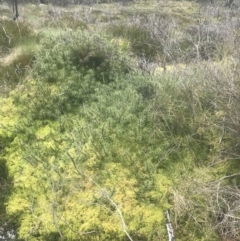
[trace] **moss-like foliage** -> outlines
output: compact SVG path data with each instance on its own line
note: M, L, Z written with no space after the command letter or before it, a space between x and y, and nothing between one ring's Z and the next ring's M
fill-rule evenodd
M17 181L15 185L15 191L8 203L8 215L21 216L21 225L19 229L20 237L25 238L31 232L31 238L38 237L45 238L55 231L57 239L63 236L67 239L73 238L77 239L98 238L102 240L126 240L121 227L121 219L116 210L106 197L109 197L117 203L124 214L125 220L128 224L128 229L133 237L141 237L148 240L155 240L166 235L161 225L164 219L161 209L167 208L168 187L171 182L163 175L157 175L152 166L156 160L150 156L153 143L145 141L148 131L153 131L146 129L150 120L146 115L142 94L136 90L135 86L139 88L143 79L122 79L108 85L101 85L95 92L95 101L87 103L76 112L69 114L65 114L57 121L48 123L41 121L29 122L23 119L16 126L17 135L10 147L8 157L11 161L10 172ZM143 156L141 149L143 148L146 142L147 153ZM30 229L33 224L34 229Z
M29 113L33 114L31 109L24 109L25 115L15 125L15 136L6 155L10 173L14 178L14 191L7 203L7 212L10 217L15 216L20 218L18 234L23 239L30 236L32 240L43 240L50 237L59 240L63 237L68 240L74 239L93 240L97 238L101 240L126 240L121 224L121 219L116 208L109 199L116 203L121 210L130 235L145 240L153 240L166 239L165 221L163 211L174 204L172 186L179 186L175 182L179 169L186 175L195 165L205 166L216 153L210 150L210 144L213 140L211 135L213 131L218 139L218 130L204 125L205 120L200 118L203 113L207 119L216 113L214 109L206 109L195 100L196 94L188 83L188 89L175 79L165 76L153 80L149 77L128 75L123 78L117 78L109 84L101 84L96 87L94 93L94 101L87 101L77 109L63 113L54 120L29 120ZM204 236L204 230L196 230L190 234L194 240L201 240ZM35 84L28 82L31 90L36 88ZM201 85L194 85L196 91L201 89ZM50 89L54 86L51 82L46 82ZM210 103L211 96L204 101ZM54 108L54 102L48 104ZM39 92L46 90L38 88ZM25 98L24 92L20 98ZM17 108L24 108L20 104Z

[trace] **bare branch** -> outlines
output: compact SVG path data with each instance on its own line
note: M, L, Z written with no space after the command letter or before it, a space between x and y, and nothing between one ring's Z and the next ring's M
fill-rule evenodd
M120 208L119 207L109 196L107 192L104 192L103 195L115 208L118 213L122 223L122 226L123 230L129 239L129 240L133 241L133 240L129 234L127 230L127 227L124 219Z
M0 24L3 30L6 37L8 38L9 44L11 43L11 39L7 34L5 29L2 24Z

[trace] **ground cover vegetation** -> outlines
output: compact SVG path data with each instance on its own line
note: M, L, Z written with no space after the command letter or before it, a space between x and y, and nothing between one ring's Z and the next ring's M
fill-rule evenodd
M4 1L0 6L0 199L0 240L51 240L106 240L122 241L126 240L143 241L168 240L164 212L169 208L176 239L180 241L221 241L240 240L240 179L239 175L240 141L239 103L240 87L240 77L239 9L236 1L148 1L97 1L74 1L55 1L44 4L24 2L19 5L19 19L13 22L10 7Z

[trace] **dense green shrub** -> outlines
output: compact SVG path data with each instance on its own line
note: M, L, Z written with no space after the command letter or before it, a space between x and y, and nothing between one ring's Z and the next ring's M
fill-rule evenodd
M97 237L101 240L125 240L116 211L104 197L103 193L106 189L122 209L130 234L134 237L140 237L144 240L153 240L166 239L165 221L163 215L164 210L174 205L176 209L176 221L181 227L176 230L180 240L218 240L218 236L212 229L216 219L212 217L205 189L207 181L219 176L218 169L208 167L215 158L219 158L219 141L222 137L220 108L223 101L218 96L221 91L211 69L203 71L200 67L189 69L182 73L163 73L157 77L153 77L135 74L122 75L107 84L96 81L94 74L78 74L63 78L46 80L36 75L38 81L27 82L26 89L21 92L20 102L24 95L25 106L23 114L15 126L16 136L8 151L9 166L19 182L8 204L8 212L10 216L21 216L19 234L23 239L29 235L28 227L30 223L36 226L31 236L33 240L37 237L48 238L57 238L62 235L67 240L80 238L79 233L97 230L95 234L86 236L90 241ZM25 205L31 207L33 201L35 213L25 212ZM57 233L54 223L57 219L61 233ZM193 222L200 223L202 228L196 228ZM77 81L78 77L82 84L80 89ZM204 220L208 220L208 226L202 224ZM24 109L21 104L18 109ZM24 170L24 175L18 170ZM190 209L192 215L187 215ZM191 232L185 231L191 228ZM63 223L61 217L65 218ZM25 118L30 116L35 118Z
M85 101L78 110L61 114L61 117L54 121L50 121L43 118L41 121L28 119L29 112L31 116L33 107L26 103L28 108L24 109L24 114L16 125L17 136L9 150L9 155L16 155L20 146L21 152L11 165L11 173L22 167L32 175L24 192L17 192L18 188L23 184L21 179L10 202L16 200L34 201L34 211L40 219L34 219L31 212L26 212L20 207L9 203L8 210L9 215L19 215L22 219L19 231L21 238L27 238L29 222L37 226L31 234L31 239L43 238L58 239L60 235L56 231L51 218L52 211L48 208L51 203L49 188L52 184L57 193L55 202L58 207L54 212L57 216L63 214L65 222L59 222L61 233L67 240L90 239L111 240L122 241L126 239L124 233L121 229L120 221L115 209L101 194L104 190L95 185L88 179L76 172L76 168L92 173L96 182L104 189L112 191L113 198L121 204L132 237L140 237L146 240L157 240L161 237L165 237L165 226L159 226L164 218L158 206L167 205L165 199L166 188L162 183L168 184L165 177L159 176L162 181L158 182L153 169L151 167L152 160L156 161L158 155L162 149L162 145L156 149L156 144L164 143L160 136L149 142L149 136L154 130L150 129L152 115L148 111L148 103L154 96L154 86L158 84L153 82L149 76L132 76L126 75L107 84L95 82L94 101ZM25 89L22 95L29 94L32 102L39 102L39 95L44 95L46 99L45 104L51 106L53 113L56 105L48 89L38 88L34 82L28 82L30 89ZM35 181L39 183L37 191L32 189ZM72 207L77 207L74 212L78 215L72 215ZM55 84L44 83L49 86L55 88ZM87 234L89 230L97 230L92 234ZM81 233L87 233L86 236L81 237ZM142 148L147 151L143 156ZM94 205L84 205L88 202ZM154 150L155 156L151 157ZM67 80L66 85L71 84ZM37 172L31 172L34 168ZM71 229L68 228L71 222ZM62 202L63 198L67 202ZM40 217L44 213L44 218ZM82 185L87 184L86 188Z
M98 34L94 34L84 31L78 31L74 32L70 31L62 34L56 37L49 37L42 40L42 45L41 50L37 53L34 71L34 77L45 81L54 83L55 82L61 83L67 77L78 74L86 76L85 75L92 73L94 77L94 80L103 83L108 83L114 80L118 75L126 74L129 70L129 62L123 54L121 54L116 45L111 44L107 38Z
M35 80L36 88L33 90L35 98L29 103L28 95L24 101L32 111L34 118L47 119L53 119L64 113L70 112L84 103L94 99L93 95L96 88L103 84L107 84L128 73L130 69L129 60L119 51L117 46L110 43L108 39L97 34L91 34L88 32L75 31L77 32L66 32L56 37L50 37L44 38L40 49L36 54L36 59L33 67L32 74Z
M171 188L179 188L184 182L182 174L187 175L198 167L205 167L216 153L210 150L211 146L220 140L215 125L211 125L215 118L215 109L209 107L214 99L214 91L208 87L209 91L205 94L206 89L202 87L201 73L194 79L194 70L184 84L180 78L173 75L164 73L159 77L153 77L135 74L122 76L107 84L102 84L88 75L80 76L87 90L91 90L82 102L76 97L72 97L76 82L62 79L50 83L41 78L37 82L27 83L31 86L25 90L31 96L25 100L31 100L31 105L25 101L27 107L20 121L16 124L17 136L9 150L11 157L11 172L20 180L15 194L9 202L8 211L10 215L19 215L22 219L19 233L24 239L29 234L28 229L29 223L33 223L36 227L31 237L58 237L52 214L56 214L56 218L59 222L59 230L66 239L79 238L79 233L71 230L79 230L85 232L92 230L97 230L95 235L101 240L109 240L124 241L125 237L119 225L119 219L114 208L101 194L106 190L110 193L113 200L117 201L122 209L130 234L134 237L139 237L145 240L153 240L166 239L165 221L162 211L174 204ZM207 240L204 229L193 229L190 233L178 231L182 240ZM24 200L28 207L34 199L34 209L38 219L34 218L31 212L24 212L24 201L21 205L15 206L19 200ZM192 228L191 220L187 216L182 215L183 221L178 223L184 228ZM81 106L73 111L66 106L63 112L57 113L64 105L66 101L70 107ZM27 170L22 180L18 168ZM53 202L52 195L57 208L49 209ZM29 113L39 120L28 119ZM198 197L203 208L202 193ZM87 235L87 239L94 240L95 236ZM204 217L210 215L204 209ZM25 188L25 179L30 180ZM35 190L36 183L42 183ZM201 220L198 214L194 217ZM75 105L72 101L80 101ZM70 93L64 93L68 88ZM191 200L197 200L192 195ZM217 134L213 139L212 133ZM64 222L60 219L64 216ZM217 240L213 234L213 240Z

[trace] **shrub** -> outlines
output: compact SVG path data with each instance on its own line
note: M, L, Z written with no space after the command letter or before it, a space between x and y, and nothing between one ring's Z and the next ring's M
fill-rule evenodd
M91 73L94 75L94 80L103 83L107 83L111 82L119 75L126 74L129 70L129 66L127 58L121 54L117 47L109 42L109 39L106 38L97 34L92 35L87 32L75 31L77 32L68 31L56 37L48 37L43 40L41 50L37 53L36 57L34 73L34 77L48 82L61 82L70 75L80 74L85 76Z
M22 187L23 182L16 187L17 194L11 197L12 203L8 203L8 211L12 214L18 214L21 218L19 232L21 238L27 237L29 223L37 224L39 219L43 220L41 225L37 226L32 235L38 235L44 240L59 238L52 224L51 211L46 211L51 203L49 188L49 179L56 184L56 192L60 195L54 200L58 207L55 213L64 215L66 222L60 222L61 232L66 240L71 239L78 240L80 234L71 230L79 230L84 233L90 230L97 230L96 234L100 240L125 240L124 233L121 229L120 221L113 206L99 194L98 188L87 178L78 174L72 164L75 160L76 153L76 167L93 173L94 180L107 190L112 190L113 199L120 204L125 218L132 236L147 240L159 240L159 235L155 230L157 229L161 236L165 235L164 224L161 228L160 223L164 218L162 214L161 207L166 201L164 193L166 189L162 183L167 183L164 177L161 177L161 186L154 183L154 173L149 173L151 158L150 154L152 149L161 149L151 139L149 134L155 131L147 128L148 120L152 115L148 115L144 110L148 101L154 96L153 85L149 76L127 76L123 77L120 81L113 81L107 85L99 82L94 82L96 90L94 94L95 102L85 101L84 106L74 113L62 115L61 120L52 122L34 121L30 120L26 121L21 117L17 126L22 131L18 131L16 144L21 143L15 150L19 147L23 151L19 155L19 160L14 159L11 171L15 172L21 166L28 170L27 175L33 170L37 170L32 174L34 178L29 180L29 186L24 187L24 192L17 192L18 188ZM49 115L55 111L60 105L52 97L55 85L42 81L37 82L42 85L33 93L30 89L31 100L40 103L39 96L45 94L45 101L37 111L42 111L49 102ZM25 212L22 205L16 206L17 200L28 200L27 194L34 199L37 219L34 219L31 212ZM84 240L96 238L92 235L81 238ZM38 188L31 189L37 183L43 183ZM25 116L33 109L26 108ZM85 188L81 185L85 182L90 186ZM67 204L61 201L65 199L70 200ZM83 84L88 81L82 77ZM59 132L59 123L63 128ZM86 206L87 202L95 204ZM75 159L69 159L69 154ZM69 86L69 81L64 82ZM86 83L88 90L90 85ZM145 149L144 155L141 149ZM8 153L14 153L11 149ZM72 215L73 211L78 215ZM71 222L71 229L68 227ZM68 155L65 150L69 150ZM58 171L59 175L55 176ZM77 151L81 150L81 154Z
M48 37L42 40L41 49L37 52L32 73L36 84L32 91L35 97L30 104L28 95L23 102L32 110L32 117L39 119L54 119L64 113L72 112L76 108L80 106L84 103L94 99L93 94L98 86L112 82L120 76L123 76L129 72L129 60L118 50L117 46L114 45L106 38L97 34L91 35L87 32L78 32L66 32L56 37Z

